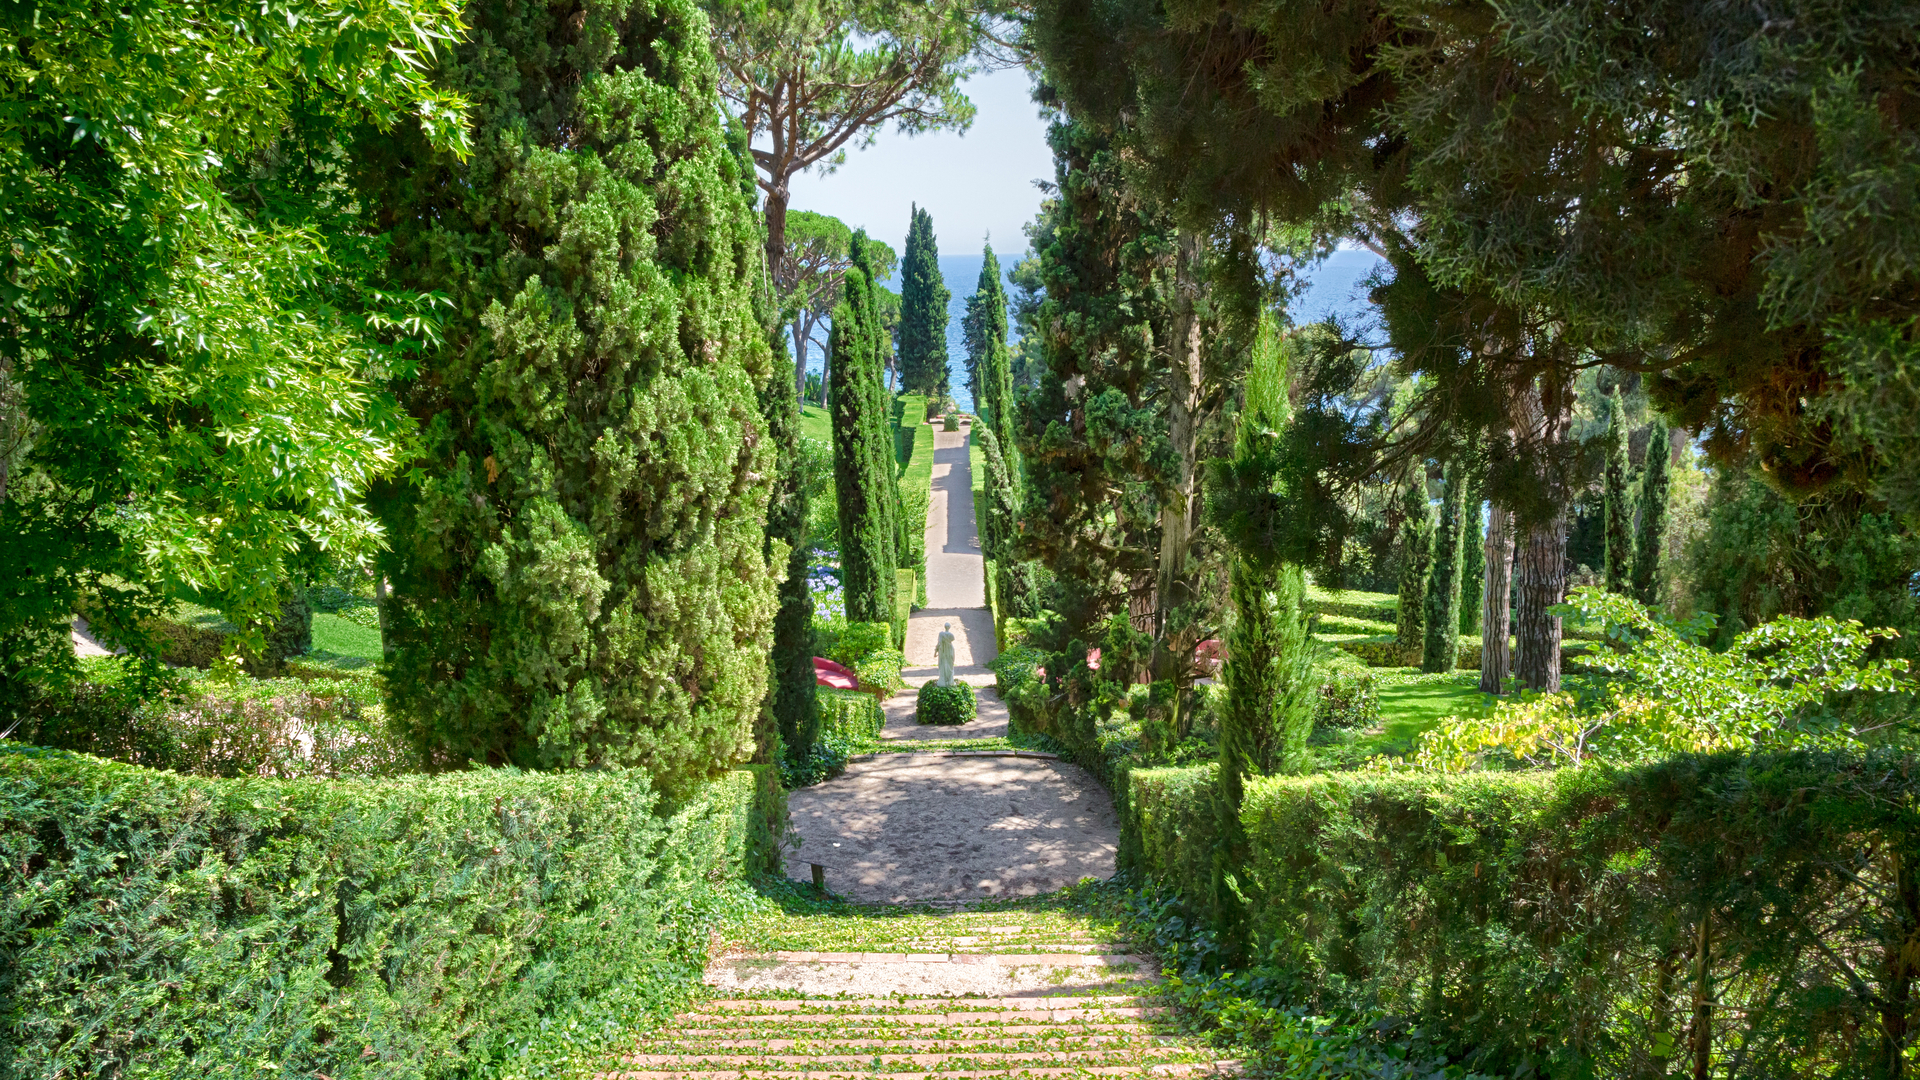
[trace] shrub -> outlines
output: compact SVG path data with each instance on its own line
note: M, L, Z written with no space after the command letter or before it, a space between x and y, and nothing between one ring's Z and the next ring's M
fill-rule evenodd
M1315 727L1347 729L1371 728L1380 722L1380 703L1377 678L1369 672L1338 671L1333 673L1320 687L1314 714Z
M960 429L960 425L958 417L956 413L950 410L944 415L943 426L943 431L950 432L956 432Z
M372 677L313 679L218 679L196 671L171 672L157 679L142 678L135 662L115 657L82 661L83 679L39 695L11 736L15 742L85 753L134 765L208 777L373 777L421 771L421 762L409 743L389 731L380 701L380 684Z
M1241 817L1252 855L1237 874L1266 991L1314 1015L1387 1015L1410 1018L1456 1062L1497 1075L1600 1076L1668 1075L1672 1058L1744 1056L1740 1076L1894 1076L1915 1051L1920 1018L1909 943L1920 938L1911 852L1920 846L1920 763L1910 756L1800 754L1683 756L1645 768L1467 775L1354 773L1250 780ZM1214 832L1211 769L1132 771L1122 811L1122 864L1184 894L1190 909L1204 910Z
M674 1007L698 979L715 923L736 903L753 841L780 816L770 779L737 770L665 807L643 771L618 769L546 774L491 769L387 781L214 780L157 772L58 751L0 746L0 991L0 1051L8 1075L249 1076L270 1062L276 1075L447 1077L479 1073L510 1058L566 1053L570 1039L596 1050L645 1017Z
M976 700L971 686L959 681L950 686L942 686L932 680L920 687L916 705L916 723L933 725L960 725L970 721L976 717Z
M894 647L903 649L914 600L919 593L918 574L917 570L901 568L896 573L896 585L892 629Z
M851 755L876 750L878 735L885 722L885 715L875 696L869 693L822 687L817 692L820 737L810 748L792 748L781 769L783 783L790 791L806 787L840 775Z
M855 671L861 690L876 693L883 697L903 688L905 684L900 676L905 664L904 654L896 649L887 648L873 651L856 666Z
M1534 765L1577 764L1594 759L1618 762L1644 761L1673 753L1723 750L1860 749L1881 734L1823 707L1838 693L1909 696L1915 691L1904 658L1863 662L1873 639L1893 633L1829 619L1780 618L1737 637L1726 652L1714 652L1696 642L1709 626L1672 627L1634 600L1587 586L1574 591L1574 607L1601 620L1622 651L1599 653L1592 666L1612 676L1603 693L1584 699L1565 693L1502 702L1486 717L1451 717L1423 736L1412 760L1419 767L1458 771L1476 766L1490 755L1522 759Z
M831 646L830 658L850 668L855 668L870 655L891 648L891 627L885 622L847 622L840 625L836 639Z
M995 686L997 694L1008 704L1010 720L1014 726L1030 733L1037 733L1047 691L1038 673L1045 660L1045 651L1025 644L1015 644L1003 651L987 666L996 676Z

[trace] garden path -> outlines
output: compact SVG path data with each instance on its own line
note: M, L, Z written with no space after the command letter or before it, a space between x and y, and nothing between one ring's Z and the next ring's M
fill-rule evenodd
M997 655L991 614L986 605L983 557L976 530L968 449L969 423L956 432L936 431L926 539L927 606L910 617L905 644L906 669L902 673L909 686L917 686L937 676L935 646L943 624L952 623L955 636L955 676L973 686L991 686L995 677L986 667Z

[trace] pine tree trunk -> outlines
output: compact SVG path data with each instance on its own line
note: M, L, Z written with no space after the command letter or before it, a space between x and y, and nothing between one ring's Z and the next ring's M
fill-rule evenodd
M1547 520L1523 529L1515 565L1515 639L1514 674L1524 687L1545 692L1557 692L1560 687L1560 652L1563 622L1549 610L1563 601L1565 594L1565 510Z
M1172 351L1169 367L1169 437L1177 458L1173 492L1161 509L1161 539L1156 590L1156 643L1154 671L1155 678L1176 678L1185 670L1184 655L1197 642L1171 639L1169 615L1190 596L1187 569L1197 504L1199 410L1202 376L1202 347L1198 314L1198 237L1190 232L1180 233L1176 258L1176 292L1173 308Z
M1502 682L1511 667L1510 636L1511 573L1514 549L1512 512L1497 506L1490 507L1484 547L1484 585L1482 596L1481 637L1482 641L1480 691L1497 695L1502 692Z
M789 283L784 276L785 231L790 192L785 182L781 181L768 191L764 209L765 233L765 245L768 273L775 283L777 296L785 296Z
M1515 639L1514 674L1523 687L1544 692L1559 691L1562 621L1549 610L1564 601L1566 588L1567 499L1554 459L1570 435L1572 390L1552 370L1539 377L1538 385L1520 388L1510 401L1514 431L1539 472L1544 501L1551 510L1540 521L1516 522L1515 609Z

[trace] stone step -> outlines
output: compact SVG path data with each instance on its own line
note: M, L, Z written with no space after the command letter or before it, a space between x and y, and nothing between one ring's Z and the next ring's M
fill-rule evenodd
M1032 1007L1033 999L1025 997L931 997L865 1000L860 999L787 997L745 997L741 998L714 998L700 1004L702 1009L761 1009L777 1011L831 1010L835 1006L844 1006L851 1012L863 1013L924 1011L930 1009L949 1009L957 1004L976 1010L990 1008L1027 1009ZM1138 1007L1142 1000L1136 995L1111 995L1076 998L1073 1007L1084 1009L1107 1007Z
M1143 1047L1014 1051L985 1050L970 1052L889 1053L822 1055L765 1053L757 1054L680 1054L651 1052L624 1055L621 1064L641 1068L681 1068L703 1071L722 1069L784 1074L800 1071L882 1071L905 1070L946 1071L952 1068L987 1069L1017 1064L1023 1067L1136 1064L1168 1058L1200 1056L1189 1048L1177 1046L1149 1046Z
M1141 954L1067 951L1043 953L863 952L823 952L777 951L770 954L742 953L727 958L770 959L785 963L864 964L968 964L998 966L1115 967L1143 967L1150 964L1150 958Z
M970 1080L1005 1077L1139 1076L1144 1077L1176 1077L1238 1075L1239 1061L1220 1060L1204 1062L1109 1066L1029 1067L989 1070L893 1072L885 1074L889 1080ZM594 1074L605 1080L741 1080L741 1071L698 1071L621 1069ZM796 1074L809 1080L863 1080L874 1075L869 1069L838 1071L819 1069Z
M1081 1021L1100 1023L1165 1016L1169 1011L1159 1007L1133 1006L1087 1010L1071 1008L1034 1008L997 1010L932 1012L907 1012L891 1014L823 1011L814 1013L786 1012L759 1014L778 1018L780 1024L818 1023L844 1026L851 1022L923 1026L932 1025L977 1025L999 1021L1022 1023L1063 1024ZM742 1018L757 1015L742 1011L729 1014L695 1012L683 1015L682 1021L700 1023L707 1027L730 1026L724 1022L732 1019L736 1027Z
M1090 1033L1062 1025L1020 1025L1003 1028L970 1028L963 1034L931 1038L853 1038L833 1036L817 1038L739 1038L744 1029L719 1029L710 1037L701 1029L675 1031L673 1038L656 1040L650 1044L659 1053L684 1054L709 1049L757 1049L769 1052L822 1047L877 1049L889 1048L896 1053L959 1053L963 1048L994 1047L1013 1049L1040 1043L1061 1043L1060 1049L1089 1049L1108 1046L1153 1046L1178 1044L1176 1037L1153 1033L1144 1028L1106 1030Z

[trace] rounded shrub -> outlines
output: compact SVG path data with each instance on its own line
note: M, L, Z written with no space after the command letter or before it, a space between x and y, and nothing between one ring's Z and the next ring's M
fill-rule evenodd
M920 688L916 708L916 721L921 724L958 725L974 719L976 712L975 696L971 687L964 683L956 683L951 686L941 686L931 680Z

